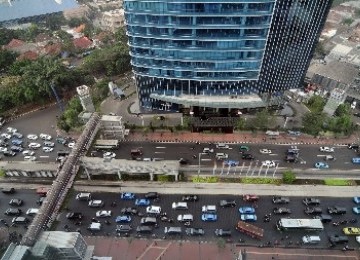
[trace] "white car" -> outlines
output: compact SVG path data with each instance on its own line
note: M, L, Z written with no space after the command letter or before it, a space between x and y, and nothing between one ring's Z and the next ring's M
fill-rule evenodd
M320 147L320 151L323 152L332 152L330 153L334 152L334 148L332 147Z
M31 140L37 140L38 138L38 136L34 134L31 134L27 135L27 138Z
M47 152L52 152L53 150L53 148L49 147L44 147L42 148L43 152L49 153Z
M45 141L44 140L43 145L49 147L54 147L55 145L55 143L47 141Z
M18 131L17 130L17 129L12 127L8 127L7 130L7 132L12 134Z
M30 148L34 148L32 149L36 148L34 149L39 148L42 146L38 143L31 143L27 146Z
M215 152L214 151L214 149L207 148L203 148L203 153L207 153L207 154Z
M101 217L99 218L106 217L111 217L112 213L112 211L110 210L101 210L96 212L96 217Z
M42 133L39 135L42 140L48 141L52 139L52 136L47 134Z
M21 153L25 156L32 156L36 153L33 151L29 150L25 150Z
M12 135L11 135L7 133L3 133L2 132L1 137L7 139L11 139Z
M116 154L112 152L106 152L103 154L103 158L111 158L109 159L114 158L116 157Z
M360 245L360 236L356 236L356 240Z
M270 154L273 152L271 150L267 149L260 149L260 153L265 154Z
M37 208L29 208L26 212L27 215L32 216L36 215L39 211L39 209Z
M74 148L76 143L75 142L71 142L66 145L70 148Z
M0 152L5 152L9 150L5 147L0 147Z
M24 161L35 161L37 158L34 156L24 156Z
M275 167L275 162L271 160L267 160L262 162L262 166L269 167L270 168L271 167Z

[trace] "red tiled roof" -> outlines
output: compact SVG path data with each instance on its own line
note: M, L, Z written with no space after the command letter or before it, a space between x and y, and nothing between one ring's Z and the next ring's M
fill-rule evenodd
M35 60L37 59L39 55L36 52L32 51L28 51L20 55L17 59L20 60Z
M92 42L89 38L85 37L80 37L82 38L75 39L74 38L73 43L76 48L85 49L89 48L92 44Z
M51 55L55 56L61 53L61 49L62 45L59 43L55 43L53 44L47 44L44 48L43 50L45 55Z
M12 39L11 42L6 45L6 48L9 49L16 48L21 46L25 44L25 42L21 40L17 39Z

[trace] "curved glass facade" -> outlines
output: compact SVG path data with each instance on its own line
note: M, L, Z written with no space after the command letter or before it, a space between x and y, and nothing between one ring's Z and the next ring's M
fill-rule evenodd
M331 0L216 0L124 0L124 6L130 49L131 60L136 80L141 107L151 109L163 108L165 100L161 101L161 96L177 96L177 100L181 100L181 95L224 96L233 96L267 92L273 95L285 89L299 87L307 69L313 49L329 8ZM165 105L169 109L178 109L179 102Z

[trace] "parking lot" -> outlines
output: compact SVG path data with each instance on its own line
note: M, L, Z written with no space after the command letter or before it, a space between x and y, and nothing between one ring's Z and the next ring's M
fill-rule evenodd
M195 202L188 202L188 210L175 210L171 208L172 203L181 201L181 195L161 195L159 201L151 203L162 207L162 212L166 212L168 217L174 219L174 223L163 222L158 219L158 227L154 229L152 234L140 236L155 238L164 238L164 227L182 227L182 235L170 236L165 237L186 240L211 241L218 241L214 233L215 229L230 229L232 232L231 241L237 242L240 238L244 245L264 246L269 245L305 247L300 243L302 236L309 234L317 234L316 232L296 231L280 233L276 228L275 224L278 219L287 217L296 218L313 218L304 213L305 206L302 202L303 198L295 197L291 197L291 203L284 205L274 205L272 202L272 197L264 196L255 204L244 202L239 196L223 195L212 196L210 195L201 195L199 201ZM67 230L74 231L78 229L86 236L88 235L103 236L105 235L114 236L118 235L115 230L116 226L115 219L120 213L121 209L125 207L135 207L134 200L127 201L121 200L119 194L111 193L92 193L93 199L99 199L105 202L104 208L89 208L86 201L78 201L72 198L68 205L68 211L65 211L60 214L60 223L57 227L58 230L65 230L65 225L69 226ZM252 224L265 229L264 238L259 241L241 233L235 230L235 225L240 218L239 209L242 206L255 206L258 220ZM359 218L352 212L352 207L355 205L351 198L320 198L321 202L320 206L323 210L323 214L327 212L327 207L336 205L348 208L346 215L332 215L334 222ZM351 223L335 226L330 223L324 224L325 230L319 233L321 240L320 244L308 246L307 247L311 247L328 248L330 244L327 237L334 234L343 235L342 229L345 227L359 226L359 223ZM195 217L190 227L203 228L205 231L205 236L189 237L185 235L185 226L176 220L179 214L191 214ZM112 216L108 218L95 218L103 224L101 231L95 232L91 232L87 229L98 210L112 210ZM201 207L204 205L217 205L217 210L218 220L215 222L203 222L201 219ZM293 212L289 215L272 215L269 222L263 221L265 215L271 213L276 206L283 206L288 208ZM75 225L75 221L66 219L66 214L71 211L82 212L84 217L80 226ZM235 199L237 206L234 208L219 208L219 201L222 199ZM130 224L133 229L128 236L137 237L135 230L140 223L141 216L133 216ZM355 236L349 236L349 247L358 248L358 244L356 243ZM136 207L145 217L146 207ZM116 206L112 208L111 203L116 201ZM137 199L144 196L140 194L136 194ZM105 220L110 221L110 224L105 224ZM339 249L345 245L337 245Z

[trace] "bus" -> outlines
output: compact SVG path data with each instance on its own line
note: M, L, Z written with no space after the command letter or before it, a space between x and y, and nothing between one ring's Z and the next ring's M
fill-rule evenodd
M96 140L94 147L96 149L107 149L105 150L112 149L117 149L119 146L119 141L117 140Z
M324 230L323 222L319 219L299 219L281 218L277 223L276 225L278 230L282 231L301 230L320 231Z

